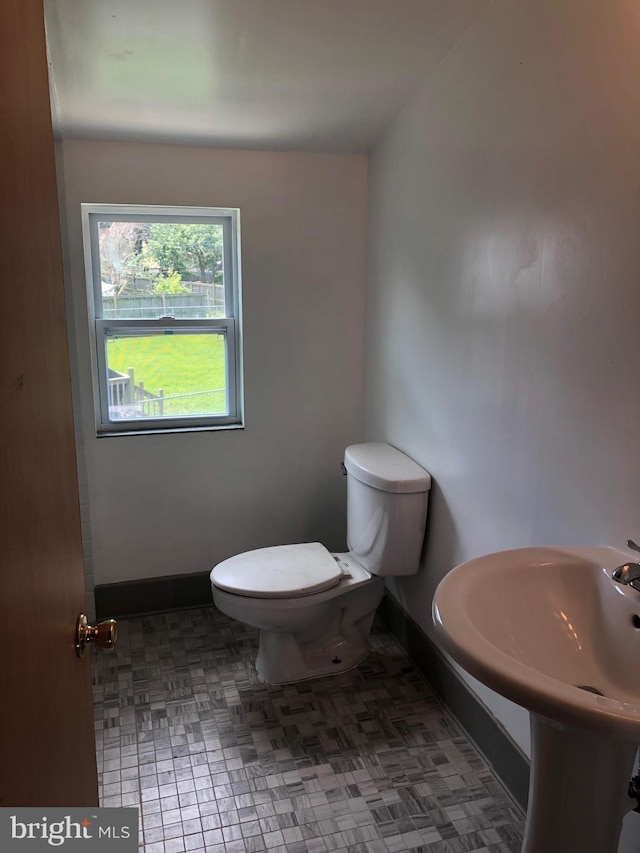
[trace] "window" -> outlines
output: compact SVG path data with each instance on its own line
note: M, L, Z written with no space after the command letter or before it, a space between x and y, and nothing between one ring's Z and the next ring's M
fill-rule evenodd
M82 204L82 213L93 360L95 410L98 435L237 426L242 425L241 324L239 249L239 211L231 209L188 208Z

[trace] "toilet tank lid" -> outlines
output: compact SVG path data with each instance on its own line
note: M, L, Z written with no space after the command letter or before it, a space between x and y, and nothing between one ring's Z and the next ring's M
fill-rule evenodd
M211 582L218 588L235 594L258 598L284 598L308 595L328 589L336 585L343 575L340 565L322 544L316 542L263 548L238 554L216 565L210 574Z
M346 469L353 477L366 484L384 491L398 493L412 493L429 491L431 484L431 475L414 461L397 449L385 443L379 442L352 445L346 448L344 462Z

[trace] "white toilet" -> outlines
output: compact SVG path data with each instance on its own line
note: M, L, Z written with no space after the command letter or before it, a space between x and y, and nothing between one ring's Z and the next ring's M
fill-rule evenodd
M406 455L385 443L370 443L348 446L344 459L347 477L347 553L331 554L321 543L306 543L265 548L242 553L217 564L210 573L214 603L222 613L261 630L256 669L265 681L275 684L291 683L346 670L356 665L367 655L370 627L384 591L384 576L411 575L418 571L425 526L430 475Z

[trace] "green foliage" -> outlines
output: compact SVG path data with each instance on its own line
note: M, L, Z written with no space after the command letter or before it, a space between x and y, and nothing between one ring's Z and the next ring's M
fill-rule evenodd
M165 276L158 276L154 281L154 292L159 293L176 294L189 292L189 289L182 282L180 273L172 270Z
M99 237L101 273L102 281L111 286L116 296L138 290L144 286L141 281L155 276L154 268L160 268L164 273L152 283L155 293L177 293L190 292L183 280L195 277L202 282L217 283L222 282L223 256L223 229L221 225L206 223L143 223L114 221L100 223ZM134 281L137 277L138 283L134 289Z
M149 257L154 259L160 267L176 271L183 277L193 272L197 273L202 281L216 281L223 265L223 230L221 226L213 224L187 224L162 222L151 224L149 228L149 238L146 250Z

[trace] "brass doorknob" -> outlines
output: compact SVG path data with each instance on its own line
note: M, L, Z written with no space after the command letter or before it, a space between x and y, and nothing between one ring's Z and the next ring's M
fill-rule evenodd
M75 646L77 655L81 658L84 654L85 648L87 644L94 644L100 648L111 649L116 645L117 639L117 622L113 619L104 620L95 626L89 625L85 614L80 614L77 621L76 628L76 641Z

